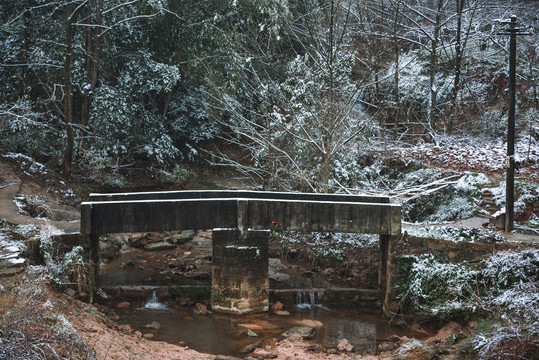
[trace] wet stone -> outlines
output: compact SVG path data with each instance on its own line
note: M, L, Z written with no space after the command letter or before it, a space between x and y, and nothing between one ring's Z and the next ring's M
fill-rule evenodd
M170 237L172 242L179 244L184 243L191 240L194 237L195 233L193 230L185 230L181 232L181 233L173 235Z
M196 303L194 313L197 315L207 315L212 313L207 307L206 305L200 303Z
M285 310L276 310L272 312L275 314L281 316L289 316L291 315L290 312L289 312Z
M242 359L237 357L224 355L219 355L213 360L242 360Z
M252 354L257 357L255 358L258 359L274 359L278 358L278 355L274 354L267 350L262 349L258 349Z
M156 329L156 330L161 328L161 325L157 322L153 322L144 326L147 328Z
M269 271L269 279L280 282L286 281L290 280L290 275L283 273L277 272L270 268Z
M281 259L275 258L270 258L269 261L269 265L270 269L277 270L283 270L288 268L288 266L282 263Z
M306 347L307 350L315 352L320 352L324 351L324 347L318 344L313 344L315 345L310 345Z
M339 343L337 346L337 348L339 351L350 352L354 350L354 346L345 338L343 338Z
M168 250L170 250L177 248L175 244L171 244L167 242L157 242L155 243L148 244L144 246L144 249L148 251Z
M378 345L378 352L382 352L389 351L396 349L399 346L398 343L390 342L389 341Z
M246 347L240 352L246 354L251 353L258 348L262 346L262 343L259 341L258 341L254 343L246 346Z
M122 268L125 269L130 269L135 267L135 263L130 259L129 260L122 264Z
M295 334L300 335L303 339L307 340L311 339L315 336L316 332L316 328L309 326L297 326L288 330L281 335L283 338L287 338Z

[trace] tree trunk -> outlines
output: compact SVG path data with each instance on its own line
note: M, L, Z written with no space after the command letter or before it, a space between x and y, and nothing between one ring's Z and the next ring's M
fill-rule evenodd
M94 31L91 25L92 5L88 1L86 17L88 18L88 25L86 29L86 73L87 83L82 91L82 99L80 124L82 128L86 127L88 125L89 115L89 110L92 95L97 83L100 45L100 39L102 19L103 4L103 0L99 0L96 9L96 25ZM79 151L84 147L84 137L81 137L79 144Z
M460 83L462 57L463 51L461 43L462 16L465 0L456 0L457 12L457 31L456 35L455 56L455 77L453 89L452 94L452 101L450 117L448 127L448 133L451 135L454 123L454 119L457 109L457 96Z
M429 121L431 129L435 132L437 127L437 96L436 77L438 62L437 50L439 37L441 18L441 12L443 5L443 0L438 0L437 5L434 29L434 33L431 41L430 72L430 92L429 115Z
M329 183L331 168L331 158L330 154L325 153L323 159L322 182L322 189L324 193L328 193L329 191Z
M64 104L64 118L67 136L67 142L64 157L64 174L68 177L70 176L72 169L72 162L74 147L74 132L72 124L73 120L72 101L71 70L72 49L73 43L73 33L72 24L74 15L72 12L72 2L69 1L66 8L66 48L64 66L64 85L65 89Z
M400 113L400 105L399 82L399 51L400 53L399 45L399 41L397 37L397 30L399 14L400 1L399 1L396 8L395 13L393 32L394 51L395 59L394 89L395 102L394 123L393 139L396 140L398 133L398 128Z

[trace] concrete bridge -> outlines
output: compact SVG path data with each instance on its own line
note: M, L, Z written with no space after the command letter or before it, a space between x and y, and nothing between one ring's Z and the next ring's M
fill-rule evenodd
M193 229L213 229L212 284L212 310L240 314L267 311L269 300L268 255L268 239L272 230L306 232L333 232L380 234L380 255L378 269L378 282L381 290L383 311L387 314L391 276L391 249L393 240L399 238L401 233L401 205L390 204L388 197L330 194L240 191L185 191L102 194L91 194L89 201L81 204L81 233L89 237L93 283L97 283L99 235L108 233L153 232Z

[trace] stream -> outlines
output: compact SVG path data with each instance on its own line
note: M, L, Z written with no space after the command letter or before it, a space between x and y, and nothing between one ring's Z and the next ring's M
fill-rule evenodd
M211 238L197 236L185 247L179 247L172 250L149 251L142 249L132 249L119 255L112 261L100 267L100 285L118 301L127 302L130 306L114 309L119 316L118 324L127 324L150 339L185 346L204 353L239 356L246 346L260 341L263 346L274 345L284 332L295 326L304 325L316 327L316 335L308 342L329 348L334 347L345 337L354 347L356 353L375 353L378 344L393 335L413 337L420 339L428 337L427 333L389 326L383 319L379 306L379 295L375 289L363 289L345 288L346 284L335 277L331 278L291 259L269 259L270 303L278 301L284 304L283 311L240 316L215 313L204 315L195 315L193 303L202 303L210 299L211 279ZM256 333L256 337L248 336L248 329Z
M356 353L374 353L378 344L392 335L414 337L418 339L426 338L427 334L409 329L393 328L383 321L379 310L363 308L343 308L333 309L320 306L309 307L304 304L288 308L290 316L285 316L268 313L239 316L218 314L196 315L189 309L159 309L143 308L128 310L120 310L118 323L127 324L145 334L153 334L152 339L189 347L200 352L238 356L247 345L261 341L263 346L276 344L282 333L295 326L302 325L314 326L317 330L316 336L309 342L327 347L336 347L341 339L347 338L354 347ZM254 331L259 337L248 337L247 329Z

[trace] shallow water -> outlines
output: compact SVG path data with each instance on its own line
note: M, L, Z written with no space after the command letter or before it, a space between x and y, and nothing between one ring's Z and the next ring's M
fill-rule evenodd
M415 337L419 339L424 338L425 334L410 330L398 329L390 327L383 321L379 310L367 309L325 309L317 307L310 309L294 307L286 309L292 314L288 316L281 316L270 313L239 316L215 314L203 316L194 315L191 310L157 309L140 309L128 311L120 314L119 324L130 324L134 329L139 330L144 334L152 333L155 340L178 344L206 353L229 355L238 355L244 347L257 341L261 341L263 345L274 345L282 333L294 326L301 325L316 326L317 334L310 342L326 346L336 346L342 338L348 339L358 353L372 353L376 351L377 344L392 335ZM259 337L247 337L247 328L252 329ZM145 326L154 322L160 323L160 329L155 329Z
M195 315L192 308L182 307L178 309L161 309L170 298L158 299L154 292L147 295L148 299L138 303L139 309L121 310L119 323L130 325L144 334L151 333L154 340L178 344L206 353L229 355L238 355L245 346L261 340L263 346L275 344L283 332L297 325L309 325L317 328L317 334L310 342L328 347L336 347L341 339L346 338L356 349L357 353L371 353L376 351L377 344L392 335L405 335L420 339L426 335L408 330L391 328L383 321L380 310L369 308L342 308L334 309L324 306L324 292L344 285L340 279L327 277L291 260L279 259L271 259L269 269L280 276L281 281L270 280L270 289L290 290L292 296L280 301L286 304L284 310L291 312L290 317L269 313L240 316L217 314L202 316ZM180 285L211 286L211 278L202 279L193 277L191 271L179 274L168 265L178 259L181 264L196 264L194 271L211 273L211 241L192 241L189 249L149 252L139 249L123 254L112 262L101 267L100 282L103 286L125 285L176 286ZM253 330L259 337L248 337L247 329ZM159 328L155 329L155 322L159 323Z

